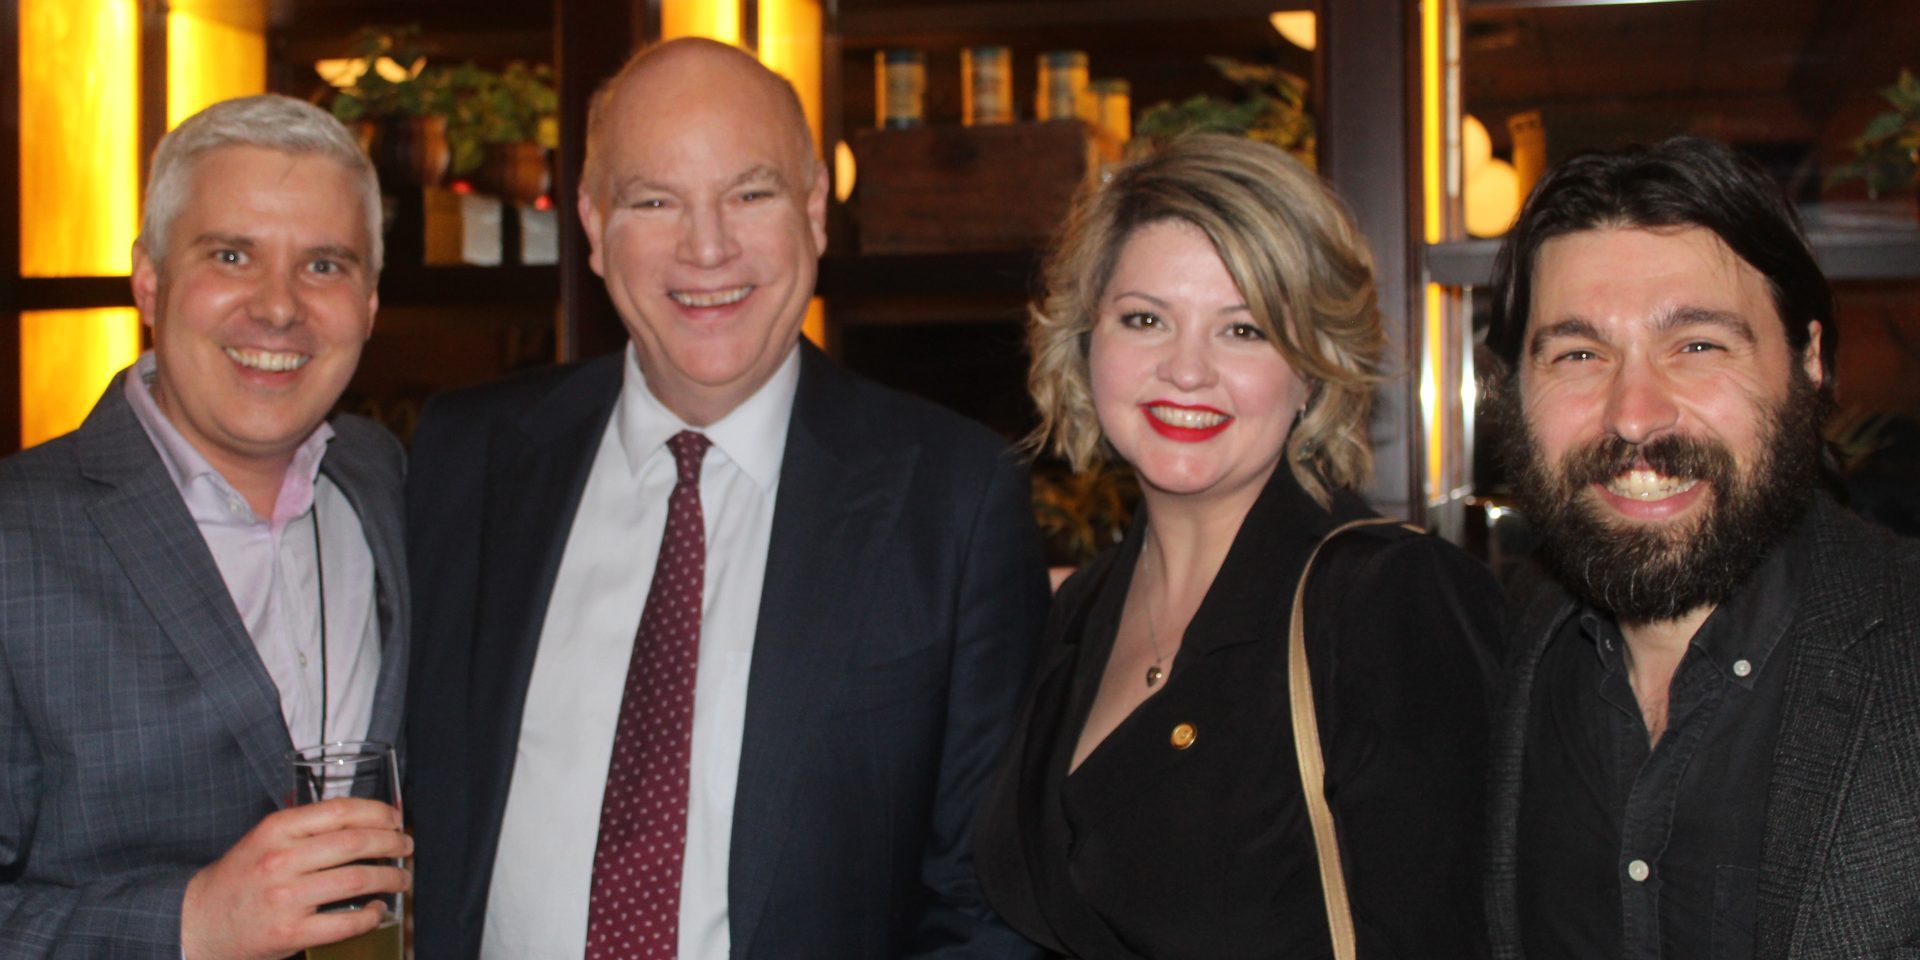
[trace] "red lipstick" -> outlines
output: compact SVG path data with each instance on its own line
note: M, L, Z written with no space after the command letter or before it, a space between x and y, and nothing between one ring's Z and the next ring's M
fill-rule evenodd
M1211 407L1178 404L1164 401L1152 401L1139 406L1148 424L1154 431L1164 437L1178 442L1197 443L1212 439L1229 427L1234 420L1231 416ZM1154 415L1153 407L1158 407L1216 415L1222 418L1219 422L1207 427L1190 427L1171 424Z

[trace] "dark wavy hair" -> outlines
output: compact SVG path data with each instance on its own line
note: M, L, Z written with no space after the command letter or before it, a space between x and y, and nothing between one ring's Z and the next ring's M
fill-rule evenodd
M1601 228L1707 228L1767 280L1790 347L1797 356L1807 349L1810 322L1820 322L1821 396L1831 402L1838 337L1830 286L1817 264L1796 212L1775 183L1757 164L1716 141L1681 136L1655 145L1583 154L1563 162L1539 181L1497 254L1492 282L1493 302L1487 345L1503 366L1496 374L1504 382L1517 370L1530 312L1534 271L1540 247L1555 237Z

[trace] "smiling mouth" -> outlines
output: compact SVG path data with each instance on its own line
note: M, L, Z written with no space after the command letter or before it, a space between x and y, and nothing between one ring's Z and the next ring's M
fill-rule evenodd
M755 289L753 285L745 285L734 289L709 292L669 291L668 297L681 306L693 308L706 308L726 306L739 302L744 299Z
M1646 502L1663 500L1683 493L1693 488L1698 482L1697 478L1689 477L1685 478L1671 477L1646 469L1633 469L1614 476L1604 485L1608 492L1621 498Z
M225 347L222 351L234 362L244 367L265 372L288 372L301 368L311 359L310 355L301 353Z
M1162 405L1150 405L1145 408L1149 416L1160 422L1183 429L1205 430L1221 425L1231 419L1227 414L1212 410L1184 408Z

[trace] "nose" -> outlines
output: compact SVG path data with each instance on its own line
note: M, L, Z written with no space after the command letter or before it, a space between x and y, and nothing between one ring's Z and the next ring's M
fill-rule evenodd
M1679 406L1675 403L1672 383L1646 359L1635 358L1622 362L1610 385L1604 413L1608 430L1625 441L1638 445L1655 438L1676 425Z
M251 315L257 320L269 326L283 328L296 323L301 316L302 308L297 281L280 271L265 271L255 289L251 304Z
M739 250L724 212L717 204L698 204L689 206L677 253L682 262L704 268L715 267L727 262L737 255Z
M1190 328L1169 339L1158 369L1158 375L1165 381L1180 390L1191 391L1210 386L1218 375L1213 364L1208 342L1200 330Z

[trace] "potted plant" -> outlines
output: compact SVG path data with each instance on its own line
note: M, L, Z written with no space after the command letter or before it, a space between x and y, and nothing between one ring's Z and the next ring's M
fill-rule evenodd
M1920 201L1920 80L1909 70L1902 70L1895 83L1878 92L1892 108L1874 116L1849 145L1853 158L1835 170L1827 179L1828 186L1852 180L1863 180L1869 196L1877 198L1884 192L1912 189Z
M384 182L432 186L445 174L451 156L448 140L448 117L454 102L443 71L426 69L425 58L417 44L418 26L388 27L372 26L361 29L352 55L365 67L349 86L337 91L330 105L333 115L355 130Z
M512 62L499 73L469 64L453 69L447 81L454 92L453 117L449 129L453 153L452 166L455 176L473 174L480 186L518 204L528 204L545 193L548 185L547 151L556 146L558 100L549 66Z
M1312 116L1307 111L1305 80L1275 66L1247 62L1228 57L1214 56L1206 59L1222 76L1242 89L1244 97L1235 103L1200 94L1178 104L1161 103L1144 112L1135 128L1136 135L1152 142L1164 142L1183 133L1196 130L1240 135L1278 145L1312 170L1315 165L1316 134Z

